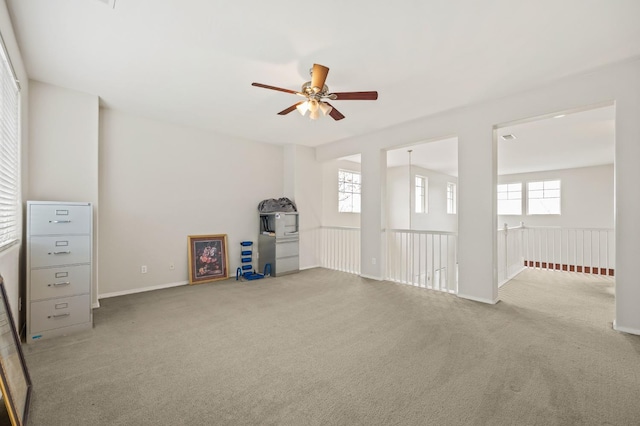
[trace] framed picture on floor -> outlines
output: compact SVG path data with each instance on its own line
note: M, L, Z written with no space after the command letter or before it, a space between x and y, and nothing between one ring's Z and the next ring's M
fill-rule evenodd
M218 234L216 235L204 235L188 236L189 276L189 280L190 284L196 284L229 278L228 266L227 245L227 234Z
M0 277L0 312L0 386L4 403L12 426L21 426L26 423L29 407L32 385L25 361L20 340L16 330L7 297L3 279Z

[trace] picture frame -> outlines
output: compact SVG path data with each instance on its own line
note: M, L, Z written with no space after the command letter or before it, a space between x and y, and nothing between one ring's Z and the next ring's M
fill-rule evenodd
M8 301L3 278L0 275L0 296L2 300L0 304L0 386L5 406L11 422L12 426L22 426L27 422L32 386L31 379L25 361L20 339L15 326Z
M189 284L196 284L215 281L229 278L229 265L227 251L227 234L216 234L214 235L193 235L188 236L189 278Z

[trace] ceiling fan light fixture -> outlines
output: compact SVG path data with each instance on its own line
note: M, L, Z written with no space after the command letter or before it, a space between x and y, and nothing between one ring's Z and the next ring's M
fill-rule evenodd
M332 107L328 105L324 102L320 102L319 105L319 107L322 112L325 116L331 112L332 108Z
M296 106L296 108L300 113L303 117L309 109L308 101L305 101Z
M328 99L333 100L378 100L378 95L377 91L344 92L336 93L330 93L329 87L325 83L330 68L319 64L314 64L311 70L311 80L304 83L299 91L253 82L251 86L292 94L306 98L305 100L296 103L278 113L278 115L286 115L297 109L301 115L305 116L308 110L310 119L315 120L320 117L320 110L324 116L329 115L333 120L338 121L346 117L330 104L324 101Z

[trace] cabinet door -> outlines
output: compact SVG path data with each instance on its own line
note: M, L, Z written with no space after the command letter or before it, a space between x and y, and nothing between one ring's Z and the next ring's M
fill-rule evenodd
M91 257L91 241L89 236L50 236L46 237L31 237L29 241L30 257L30 267L33 268L54 266L71 264L90 263Z
M65 298L61 298L35 302L31 303L30 315L31 325L31 333L33 333L85 323L90 321L90 295L82 295Z
M29 228L30 235L47 235L70 234L89 234L91 230L92 209L90 205L38 204L32 204L29 208L30 219L29 222L30 230Z
M91 269L90 265L77 265L55 268L35 269L31 270L30 279L31 300L37 300L71 296L72 295L85 294L90 292L91 276Z

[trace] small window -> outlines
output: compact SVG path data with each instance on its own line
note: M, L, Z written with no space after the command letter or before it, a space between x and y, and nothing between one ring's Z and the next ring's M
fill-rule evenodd
M497 209L499 215L522 215L522 183L510 183L508 184L499 184L497 187L497 194L498 204Z
M428 182L427 178L422 176L416 175L415 178L415 213L427 213L427 186Z
M527 214L532 215L559 214L561 213L560 207L561 205L560 190L560 180L550 180L548 181L529 182L527 185Z
M457 214L457 189L455 183L447 182L447 214Z
M361 209L361 176L359 173L345 170L338 170L338 208L339 212L343 212L360 213Z

